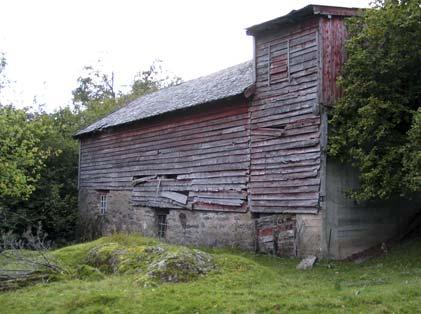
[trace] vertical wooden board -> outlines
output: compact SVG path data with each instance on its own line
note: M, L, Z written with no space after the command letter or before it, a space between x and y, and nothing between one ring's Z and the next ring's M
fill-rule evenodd
M337 80L340 75L345 59L345 49L344 47L347 34L343 17L333 16L331 18L325 17L321 17L320 28L322 43L321 50L322 48L322 85L321 102L326 105L333 105L342 95L342 91L338 85Z

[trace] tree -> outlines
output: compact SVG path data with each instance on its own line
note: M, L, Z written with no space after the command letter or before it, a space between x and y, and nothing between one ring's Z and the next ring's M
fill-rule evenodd
M50 240L59 245L74 240L77 217L77 176L79 145L72 137L78 130L120 107L130 100L180 80L161 75L163 70L152 65L148 71L143 71L134 81L131 91L126 94L116 90L114 86L114 75L105 73L91 67L84 67L86 73L78 79L78 86L73 92L74 109L67 107L62 108L53 113L49 114L39 109L29 115L29 109L16 109L11 106L7 107L0 106L0 182L0 233L5 234L9 232L21 237L29 230L35 231L40 224ZM0 65L0 75L5 65L5 60Z
M103 117L109 113L115 110L122 105L118 100L120 94L115 90L114 81L114 73L109 74L96 69L92 66L85 66L83 69L85 73L77 79L79 86L72 91L73 99L73 104L77 112L79 112L80 122L79 127L86 126L92 123L96 120Z
M141 96L158 90L164 88L171 86L180 84L182 81L181 77L171 75L165 71L163 69L161 60L156 60L151 65L148 70L138 72L135 76L131 89L131 91L126 97L130 100L137 98Z
M0 106L0 201L0 205L6 198L20 198L25 199L29 197L35 188L46 159L51 153L50 149L40 147L40 138L46 134L49 130L38 117L32 118L23 110L13 108L12 106Z
M131 101L146 94L154 92L160 89L179 84L182 82L181 78L168 73L164 69L160 60L156 60L151 64L147 70L139 71L135 76L129 92L125 93L115 88L115 76L113 72L106 73L92 66L84 66L85 73L77 79L79 86L73 92L73 104L80 113L81 122L81 126L86 126L114 111ZM98 60L99 68L102 61Z
M0 53L0 91L6 85L7 81L4 75L4 70L6 66L6 60L4 56L4 54Z
M53 240L57 244L62 244L73 240L75 235L75 228L77 216L77 182L78 160L78 144L72 137L79 127L79 118L76 112L68 107L65 107L51 114L39 113L43 115L44 124L49 126L50 132L40 138L40 145L45 148L54 149L55 153L50 155L44 162L45 166L40 173L40 177L37 183L36 188L29 199L20 201L12 207L18 214L27 218L26 225L35 226L41 222L43 230L48 234L48 239ZM20 233L25 231L25 224L21 223L19 228L14 228Z
M29 199L38 186L45 164L46 159L55 153L54 149L41 146L41 138L45 137L51 130L44 122L42 117L30 115L24 110L16 109L11 106L0 106L0 213L0 233L12 230L18 230L23 232L31 218L29 215L22 215L22 211L14 205Z
M343 161L350 161L360 172L360 188L349 193L355 200L382 199L389 199L397 195L407 195L420 190L420 144L421 64L421 0L393 1L378 1L374 8L366 10L361 16L350 19L348 25L349 39L346 44L347 58L340 83L344 90L344 97L336 104L331 112L330 121L329 154Z

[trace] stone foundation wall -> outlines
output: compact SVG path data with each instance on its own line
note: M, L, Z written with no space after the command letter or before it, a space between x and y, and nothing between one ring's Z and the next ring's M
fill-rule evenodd
M169 210L166 218L167 226L165 240L171 243L182 244L186 244L198 246L202 245L212 247L236 247L249 250L254 250L255 235L254 230L254 223L249 213L206 212L202 211L177 210ZM136 207L134 210L136 219L141 229L138 231L147 236L157 236L157 212L153 209L141 207Z
M165 240L171 243L179 244L200 245L215 247L237 247L242 249L255 250L255 230L254 221L249 213L216 212L181 210L170 209L166 218L167 227ZM80 230L81 238L88 238L92 228L99 228L99 235L117 232L137 232L147 236L156 237L158 232L157 210L145 207L135 207L130 205L130 191L108 191L107 196L108 203L106 215L100 215L100 196L104 191L88 190L81 190L79 194L80 220Z
M79 226L78 234L80 239L88 239L115 232L129 232L137 230L133 208L129 205L130 192L126 191L107 191L87 190L83 189L79 191ZM100 211L100 197L103 193L107 195L107 212L103 216Z
M322 256L322 215L300 214L294 215L290 214L270 215L258 218L253 217L249 212L245 213L198 211L172 209L165 212L167 226L164 240L171 243L215 247L235 247L248 250L256 250L262 253L283 256L305 256L311 254ZM81 190L79 194L80 218L80 238L87 239L115 232L135 232L152 237L158 237L158 213L164 213L151 208L133 206L129 203L131 191L109 191ZM107 194L107 210L104 216L100 214L100 198L102 194Z

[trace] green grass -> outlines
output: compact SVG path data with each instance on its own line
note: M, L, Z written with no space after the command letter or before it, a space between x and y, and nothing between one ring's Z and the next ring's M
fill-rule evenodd
M188 283L167 283L151 288L144 288L136 283L136 275L107 275L104 279L91 281L70 279L55 282L38 284L18 290L0 293L0 313L213 313L417 313L421 313L421 240L412 240L396 248L386 256L358 265L348 262L321 262L313 270L299 271L295 269L298 259L282 259L265 256L256 256L250 253L230 250L206 250L214 256L218 269L204 277ZM72 246L58 250L53 253L69 267L73 268L84 263L88 251L99 244L111 242L133 246L138 245L156 245L157 241L136 236L116 235L88 243Z

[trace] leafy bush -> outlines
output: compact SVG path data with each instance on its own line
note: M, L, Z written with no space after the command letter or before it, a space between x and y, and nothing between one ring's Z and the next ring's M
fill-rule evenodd
M348 25L349 39L346 44L347 58L340 84L344 90L344 96L332 109L330 121L329 154L344 161L350 161L360 172L360 188L350 194L355 200L379 199L388 199L398 195L408 195L421 190L421 164L420 159L421 143L419 110L421 103L421 9L420 0L392 1L377 1L375 8L366 10L362 16L350 19Z

